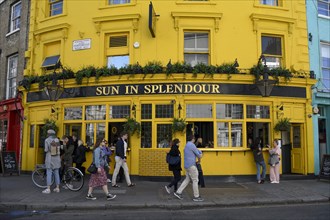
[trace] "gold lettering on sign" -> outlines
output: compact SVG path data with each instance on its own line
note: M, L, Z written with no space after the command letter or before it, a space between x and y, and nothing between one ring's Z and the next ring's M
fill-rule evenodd
M213 83L212 88L212 93L220 93L219 89L219 85L214 85Z
M97 87L96 90L96 94L97 96L102 95L119 95L119 86L109 86L105 87Z
M152 86L148 85L145 85L144 88L144 93L147 94L151 93L151 88L150 87Z
M125 88L125 94L138 94L138 85L126 85Z

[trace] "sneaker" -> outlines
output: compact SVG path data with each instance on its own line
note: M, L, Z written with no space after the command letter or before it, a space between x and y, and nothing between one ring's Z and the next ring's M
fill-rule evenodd
M53 192L59 193L60 191L60 189L59 188L55 188L54 187Z
M165 189L169 195L171 193L170 188L167 186L165 186Z
M107 183L111 183L111 180L109 179L107 179Z
M88 194L86 197L86 199L91 200L96 200L96 196L95 198L92 194Z
M271 181L272 184L277 183L277 181Z
M197 197L193 198L193 201L197 202L201 202L205 200L199 196L200 197Z
M174 197L175 195L178 199L182 200L183 199L182 194L175 192L174 193Z
M46 188L48 189L43 190L42 193L46 194L50 194L51 193L50 189Z
M113 195L109 193L107 196L107 200L111 200L117 197L115 196L117 195Z

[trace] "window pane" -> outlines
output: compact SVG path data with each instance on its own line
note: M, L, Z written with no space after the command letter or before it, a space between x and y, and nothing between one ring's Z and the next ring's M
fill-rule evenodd
M130 0L109 0L109 4L112 5L121 4L125 4L130 3Z
M329 17L330 15L330 1L328 0L321 0L323 1L318 1L318 14L321 15Z
M30 139L29 137L30 141L29 139L30 146L28 147L33 148L34 148L34 139L35 129L35 125L31 125L30 128Z
M110 118L125 118L130 116L130 105L123 105L121 106L110 106L109 113Z
M282 55L281 40L281 39L282 38L278 37L262 36L262 52L263 54L276 55Z
M200 34L196 34L197 46L198 49L204 49L208 50L208 34L206 33L198 33Z
M82 118L82 107L68 107L64 109L64 115L65 113L64 120L81 120Z
M265 5L278 6L278 0L260 0L260 3Z
M255 138L260 138L262 141L262 145L264 146L267 144L271 144L270 140L270 136L269 131L270 133L269 126L270 128L270 123L258 122L248 122L246 123L247 133L247 139L251 138L253 141L253 142L257 139Z
M152 104L142 104L141 107L141 119L152 119Z
M229 123L227 122L218 122L217 125L217 143L218 147L228 147L229 145L229 130L228 132L229 127Z
M141 122L141 148L151 148L152 140L152 123L150 122Z
M94 135L94 124L92 123L87 123L86 126L86 145L89 146L93 146L95 144Z
M190 104L186 105L186 118L212 118L212 105L210 104Z
M174 113L173 106L172 104L167 104L169 105L156 105L156 118L173 118Z
M231 125L231 139L232 139L231 143L232 147L241 147L243 146L242 141L242 131L243 127L242 126L242 122L232 122Z
M85 120L105 120L106 113L106 109L105 105L98 105L94 106L86 106L85 116Z
M108 59L107 66L109 67L113 66L119 69L119 68L124 67L124 66L129 64L129 56L127 55L123 55L125 56L109 56Z
M247 118L260 118L269 119L270 117L270 110L269 106L263 106L251 105L247 105Z
M99 138L104 138L105 136L105 123L97 123L96 126L96 137Z
M50 0L50 16L53 16L58 15L63 13L63 0L59 0L55 1L54 0Z
M17 74L18 57L19 56L15 55L8 58L8 65L7 82L7 92L6 97L7 99L12 98L16 96L16 92L17 82L16 84L17 78L16 80Z
M168 148L170 147L170 143L172 139L172 125L170 124L158 124L157 127L157 148Z
M217 119L224 119L228 118L233 119L242 119L243 117L243 105L241 104L217 104L216 107L216 113Z
M184 46L185 50L188 49L194 49L195 47L195 34L193 33L185 33L184 36Z
M191 33L188 32L184 33L184 47L185 51L206 52L208 52L208 33Z

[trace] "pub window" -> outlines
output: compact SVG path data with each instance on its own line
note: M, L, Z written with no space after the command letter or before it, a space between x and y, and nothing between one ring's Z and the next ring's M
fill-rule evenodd
M82 107L66 107L64 110L64 120L82 120Z
M186 107L186 118L212 118L212 104L187 104Z
M152 119L152 104L142 104L141 107L141 119Z
M112 66L118 68L118 69L125 66L129 64L129 56L128 39L128 35L126 34L122 34L120 35L112 35L107 37L108 41L107 56L107 66L110 67Z
M246 142L248 147L248 139L252 139L254 144L256 138L260 138L262 142L261 144L265 147L268 143L269 144L271 145L270 138L270 123L268 122L247 122L246 125L247 134L247 138Z
M194 135L196 143L195 143L198 148L214 148L214 124L215 123L211 122L190 121L189 121L186 127L186 137L187 141L190 135Z
M94 146L98 138L104 138L105 136L105 131L106 127L105 123L86 123L86 145L89 146Z
M8 57L7 82L7 88L6 97L7 99L12 98L13 98L16 96L17 86L17 80L18 56L17 54L9 57Z
M170 124L157 124L157 147L160 148L169 148L171 143L172 137L172 125Z
M185 32L184 35L184 61L194 66L199 63L202 63L208 65L209 61L209 34L207 33L203 33Z
M30 148L34 148L34 141L35 129L35 125L31 125L30 128L30 133L29 142L29 146Z
M17 3L12 6L11 5L11 9L10 26L10 32L13 32L20 29L21 12L21 2L17 2Z
M115 5L124 4L128 4L132 1L128 0L108 0L109 5Z
M104 105L96 105L92 106L86 106L85 116L85 120L105 120L106 118L106 106Z
M174 114L173 104L158 104L160 105L156 105L156 118L173 118Z
M49 0L49 15L52 16L58 15L63 13L63 0Z
M120 105L118 106L110 106L109 111L109 117L114 119L117 118L125 118L130 116L130 105Z
M267 66L271 68L274 68L283 66L283 59L282 42L282 38L277 36L268 36L264 35L263 37L262 35L262 53L265 57L266 58Z
M243 122L218 122L217 125L217 141L218 147L242 147L243 145L242 141L243 131Z
M241 104L217 104L216 107L216 115L217 119L242 119L243 117L243 105Z
M318 15L328 17L330 17L330 1L328 0L318 0Z
M141 122L141 148L151 148L152 140L152 122Z
M253 118L260 119L258 118L265 119L269 119L270 117L270 110L269 106L250 105L249 105L247 105L246 108L247 114L246 112L247 118Z

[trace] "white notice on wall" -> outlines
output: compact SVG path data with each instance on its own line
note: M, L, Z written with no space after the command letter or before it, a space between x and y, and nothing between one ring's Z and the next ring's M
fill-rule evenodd
M81 50L90 49L91 47L91 39L85 39L81 40L77 40L73 41L73 51Z

